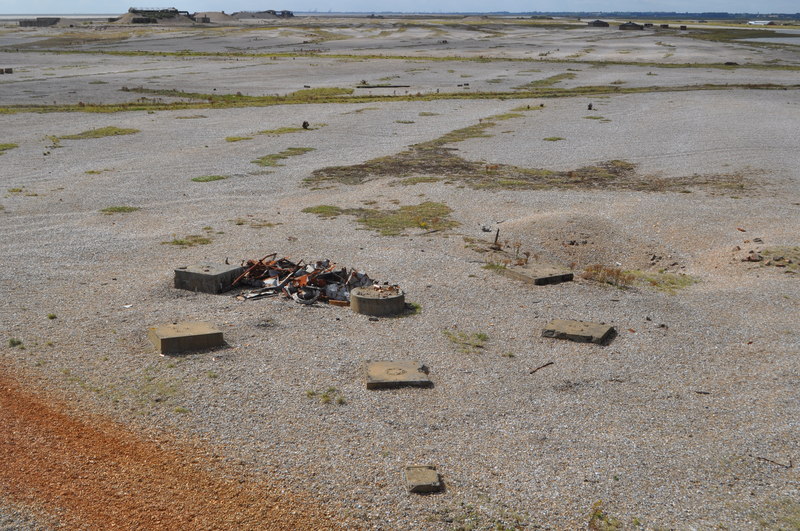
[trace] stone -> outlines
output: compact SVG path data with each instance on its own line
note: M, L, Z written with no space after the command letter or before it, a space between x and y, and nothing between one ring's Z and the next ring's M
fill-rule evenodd
M174 270L174 287L178 289L215 294L231 290L233 281L245 271L244 267L225 264L204 264L180 267Z
M381 361L379 362L368 362L366 368L366 385L367 389L375 389L404 386L416 386L423 387L432 385L424 366L420 363L416 361Z
M442 484L438 473L435 466L425 465L411 465L405 467L405 477L407 487L410 493L422 494L436 492L442 490Z
M223 333L208 323L195 321L189 322L179 322L148 328L148 338L162 354L175 354L193 351L206 350L224 345Z
M604 344L610 341L616 333L612 326L599 323L587 322L572 320L563 320L557 319L549 322L542 332L542 337L550 337L560 339L566 339L578 342L589 342L599 344Z
M510 266L496 269L502 274L510 278L535 285L541 285L556 284L573 280L574 276L573 272L562 269L555 266L544 264L535 264L527 266Z

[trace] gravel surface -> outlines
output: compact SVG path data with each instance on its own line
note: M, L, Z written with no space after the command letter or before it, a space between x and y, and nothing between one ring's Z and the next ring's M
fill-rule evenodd
M128 423L202 438L247 470L309 495L358 527L377 529L581 528L600 511L632 528L792 528L800 514L796 461L800 448L798 405L800 283L790 269L741 261L749 250L800 245L797 133L800 92L742 90L620 95L593 100L596 111L585 110L589 99L479 100L278 106L265 108L104 114L66 113L5 115L0 141L20 144L1 156L0 230L1 360L40 374L55 389L78 396L83 407ZM614 159L633 162L637 179L697 177L683 192L641 192L604 186L491 191L466 187L458 179L402 186L393 177L313 189L301 184L314 170L387 156L521 106L532 107L484 131L490 136L447 145L468 161L565 171ZM310 260L326 258L402 286L420 314L374 321L343 308L273 299L239 302L232 296L174 290L172 269L184 265L258 258L271 253ZM583 270L594 263L657 275L660 271L687 275L697 282L671 293L643 283L624 289L588 280L535 288L485 270L486 256L469 248L469 238L491 239L482 224L539 260ZM460 227L439 234L412 227L404 236L386 237L362 228L348 215L323 220L301 209L322 204L389 209L426 201L445 202ZM181 357L160 357L146 339L146 327L192 318L211 322L224 330L227 348ZM363 378L366 360L416 359L429 367L433 388L366 391ZM97 94L87 81L137 58L0 53L4 59L37 58L37 69L58 68L51 85L75 86L64 65L91 62L96 71L73 96L87 102ZM541 338L541 329L553 318L599 321L614 325L619 335L606 347ZM447 490L427 497L407 494L401 472L405 464L435 464ZM218 60L192 58L192 70L170 69L174 88L200 92L217 84ZM610 83L640 68L614 65L580 72L562 86ZM497 63L419 62L406 67L496 76ZM657 75L684 84L714 82L728 71L660 68ZM52 143L48 138L108 126L139 128L133 135ZM739 46L678 39L705 63L738 53ZM302 87L312 60L281 60L283 93ZM246 91L271 81L255 70L235 70L224 92ZM485 347L464 353L443 333L446 329L488 335ZM341 64L356 81L396 68L381 60ZM730 76L786 84L794 72L738 69ZM292 147L316 149L265 168L250 161ZM27 525L10 500L0 511L2 526ZM317 129L275 136L256 133L305 121ZM324 404L306 394L335 387L346 404ZM17 80L0 83L0 104L18 103ZM211 243L185 248L164 243L188 235L205 235ZM707 176L740 176L743 186L708 186ZM106 215L99 210L116 204L140 207L135 212ZM587 30L574 30L575 47L595 46ZM663 37L650 34L627 39L653 49ZM796 52L766 49L760 59L774 54L797 62ZM190 178L224 174L224 180L198 184ZM188 48L178 36L166 41L172 49ZM158 68L174 68L172 60L152 58Z

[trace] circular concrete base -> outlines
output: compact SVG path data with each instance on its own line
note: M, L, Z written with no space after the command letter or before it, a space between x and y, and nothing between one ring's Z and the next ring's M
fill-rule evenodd
M378 288L372 287L360 287L352 290L350 294L350 305L354 312L361 314L373 316L383 316L396 315L405 311L405 297L403 291L398 288L392 288L382 287Z

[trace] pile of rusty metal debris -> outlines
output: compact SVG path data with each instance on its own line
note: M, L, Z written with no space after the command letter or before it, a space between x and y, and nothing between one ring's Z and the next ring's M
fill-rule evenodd
M332 304L345 305L349 304L351 290L358 287L379 285L367 275L356 270L348 271L345 267L339 268L329 260L325 260L309 263L302 260L296 263L286 258L277 258L277 252L258 260L254 259L243 261L244 272L233 281L233 286L240 285L252 286L258 288L237 296L240 301L283 294L302 304L312 304L318 301L328 302Z

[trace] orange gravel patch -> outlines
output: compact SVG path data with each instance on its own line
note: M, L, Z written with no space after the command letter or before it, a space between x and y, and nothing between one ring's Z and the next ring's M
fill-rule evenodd
M328 513L296 494L284 493L279 486L262 481L229 479L201 467L207 456L198 456L173 444L168 448L107 419L72 413L65 404L25 389L6 367L0 366L0 499L30 507L56 519L62 527L76 529L253 529L266 530L339 529Z

